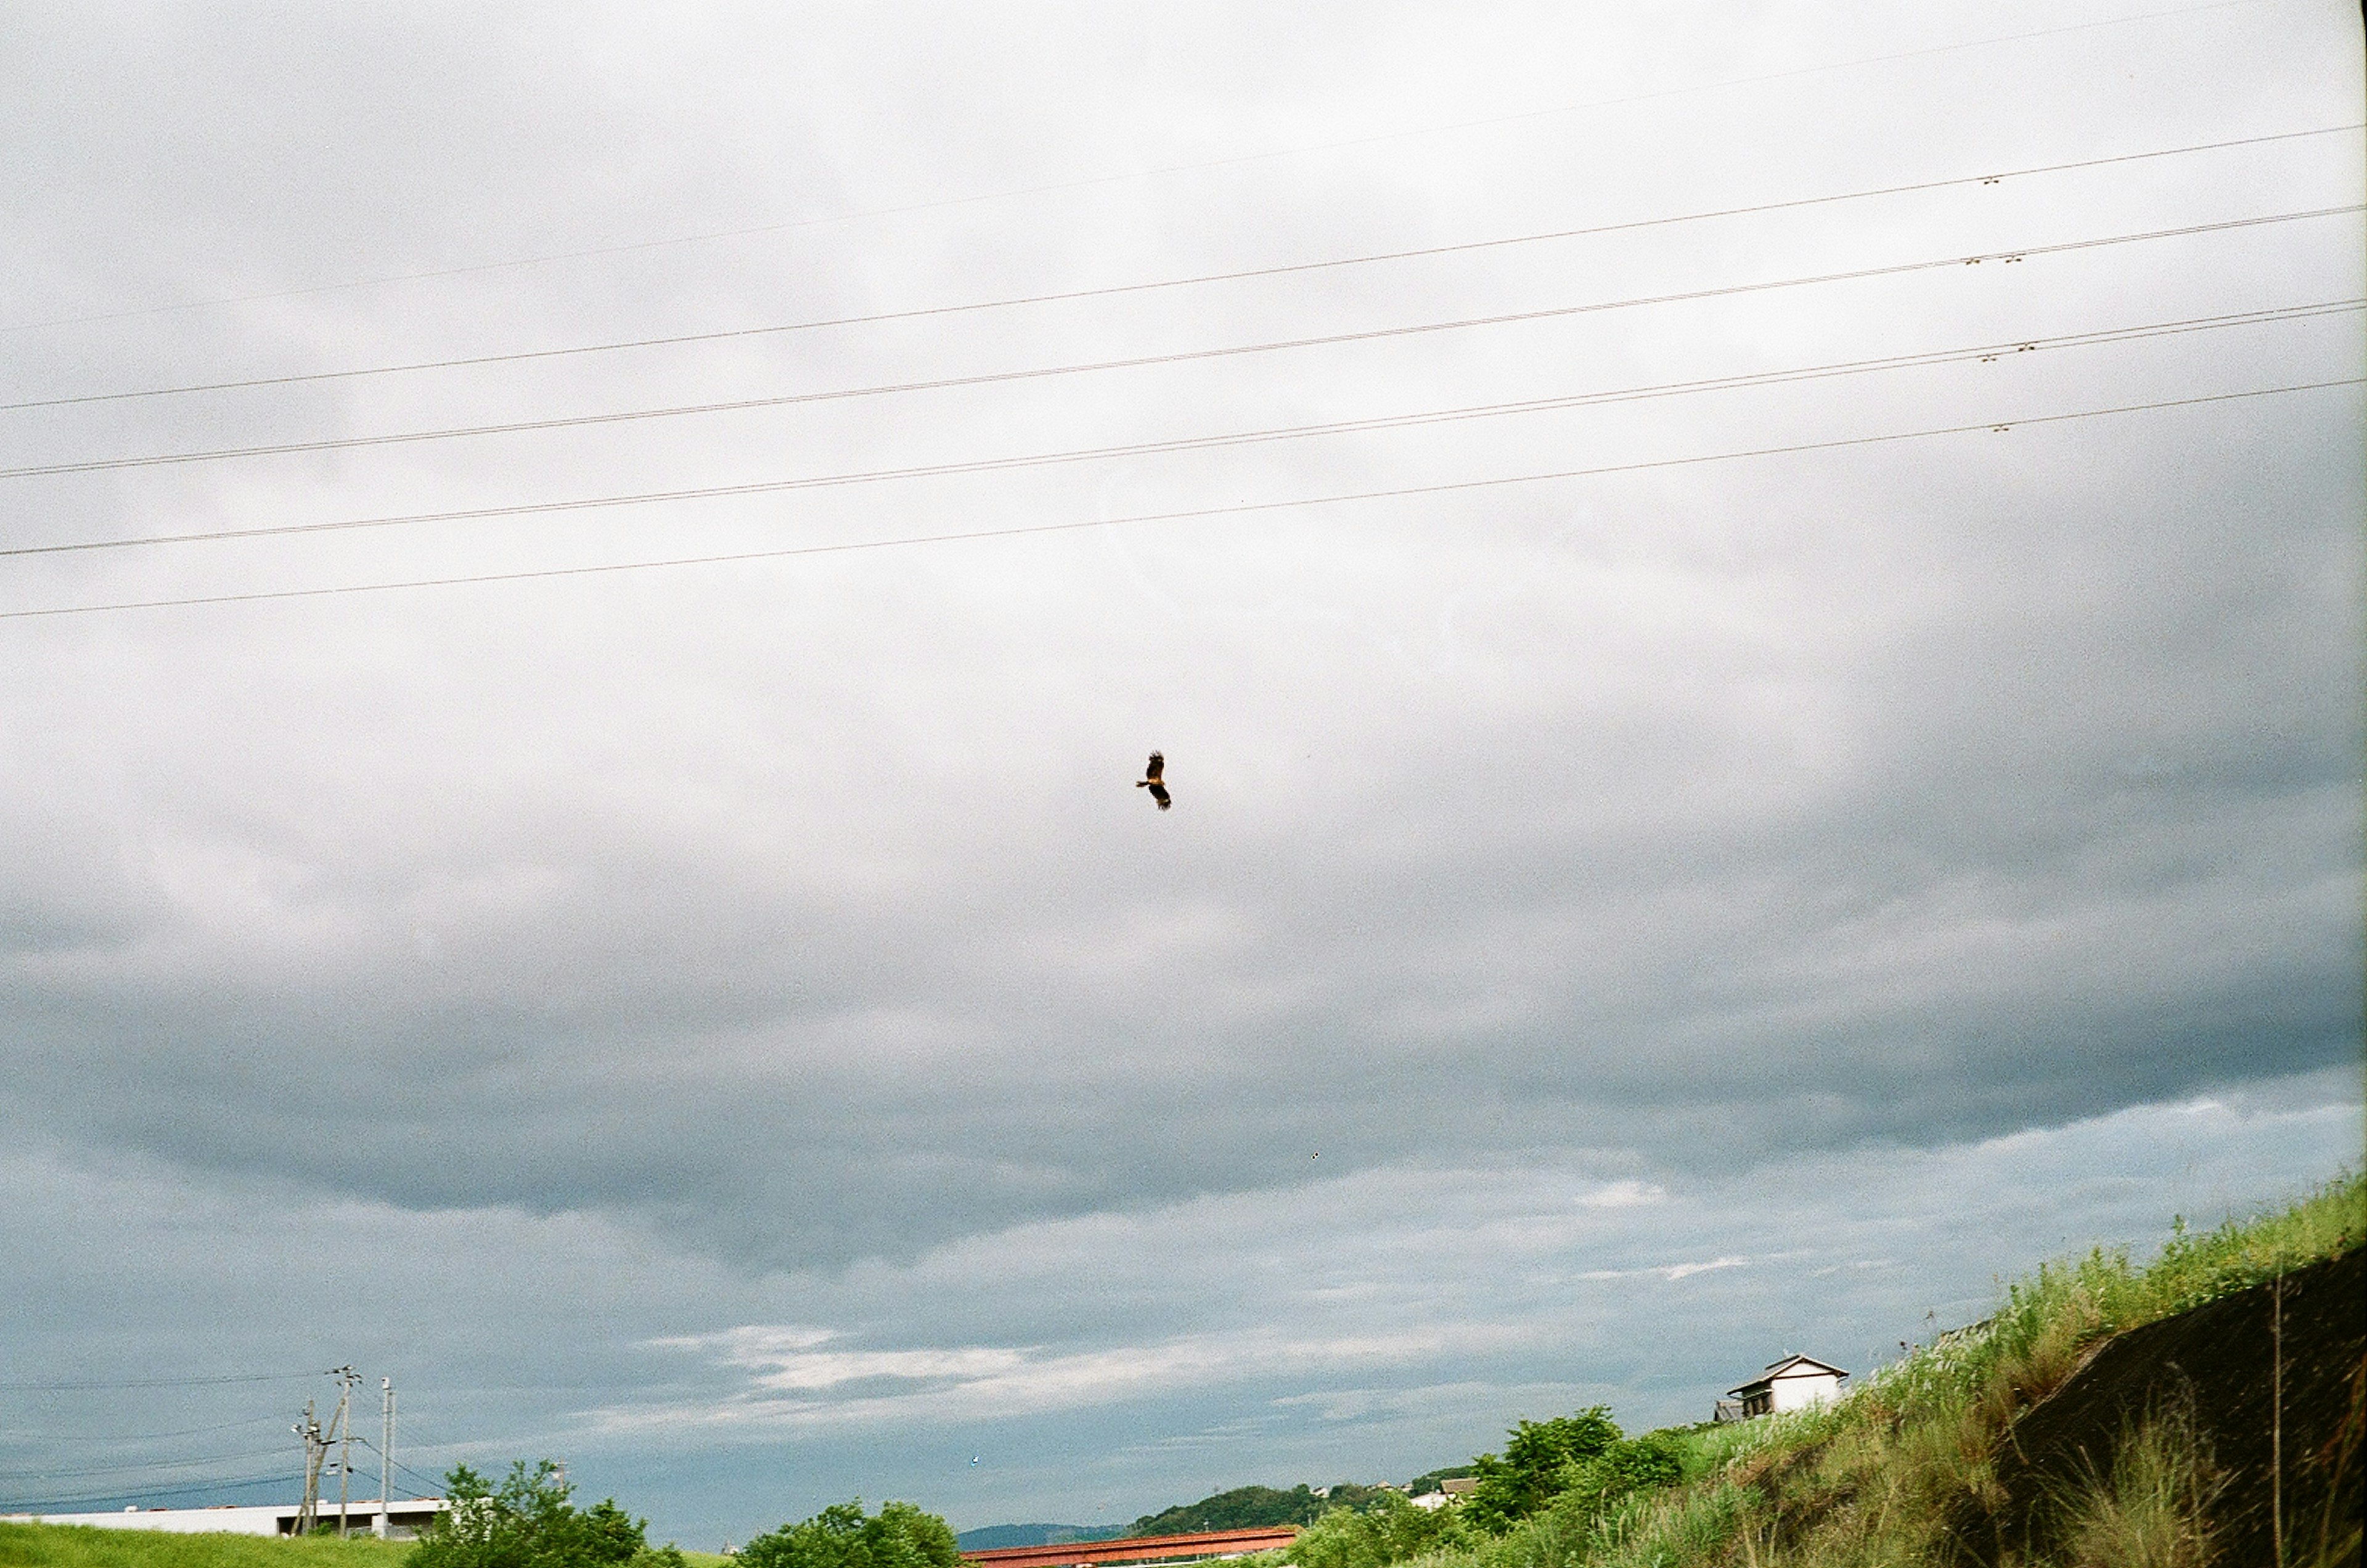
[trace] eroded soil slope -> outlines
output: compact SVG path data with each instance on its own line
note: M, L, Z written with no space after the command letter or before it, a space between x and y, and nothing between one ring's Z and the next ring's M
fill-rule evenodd
M2056 1501L2097 1473L2109 1475L2115 1452L2136 1424L2168 1411L2187 1410L2226 1483L2212 1512L2218 1562L2232 1568L2271 1564L2272 1463L2277 1352L2272 1285L2262 1285L2112 1338L2064 1387L2019 1419L1998 1472L2010 1501L1998 1514L1969 1528L1961 1544L1987 1562L2052 1549ZM2362 1508L2362 1401L2367 1401L2367 1249L2357 1251L2287 1274L2282 1282L2282 1503L2287 1563L2316 1563L2321 1540L2352 1542L2345 1561L2360 1562L2357 1534Z

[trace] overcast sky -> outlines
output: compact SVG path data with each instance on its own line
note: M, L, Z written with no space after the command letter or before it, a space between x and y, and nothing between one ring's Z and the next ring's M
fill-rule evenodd
M2362 39L2349 4L2045 5L2010 5L486 7L20 6L0 33L0 1505L293 1499L292 1418L338 1362L402 1391L401 1484L543 1455L706 1549L852 1496L910 1498L954 1521L1119 1522L1228 1484L1403 1478L1496 1445L1509 1422L1603 1401L1631 1428L1682 1420L1786 1350L1863 1371L1905 1341L1985 1313L2000 1274L2288 1198L2361 1158ZM1132 786L1153 747L1167 755L1172 812Z

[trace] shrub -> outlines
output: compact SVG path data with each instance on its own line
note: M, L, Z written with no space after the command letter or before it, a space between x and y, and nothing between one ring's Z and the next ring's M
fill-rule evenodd
M1455 1507L1427 1509L1415 1506L1401 1495L1382 1490L1362 1511L1344 1506L1329 1511L1301 1530L1283 1554L1297 1568L1379 1568L1462 1541L1465 1532Z
M572 1488L559 1479L557 1464L546 1459L531 1468L517 1461L498 1490L467 1465L457 1466L445 1476L452 1508L429 1529L413 1551L405 1568L682 1568L683 1555L671 1545L652 1551L646 1541L646 1521L634 1519L608 1498L583 1511L571 1506Z
M1509 1434L1503 1457L1485 1453L1474 1461L1478 1483L1465 1508L1466 1517L1476 1529L1501 1535L1515 1523L1538 1512L1569 1483L1571 1465L1598 1456L1620 1440L1623 1435L1605 1406L1595 1405L1569 1416L1540 1423L1522 1419Z
M878 1516L866 1517L860 1498L831 1506L798 1524L787 1524L743 1545L738 1554L739 1568L964 1568L953 1531L944 1519L910 1504L893 1501L883 1504Z

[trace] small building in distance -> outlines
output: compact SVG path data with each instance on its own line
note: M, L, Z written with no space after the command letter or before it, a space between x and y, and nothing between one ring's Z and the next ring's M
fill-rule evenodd
M1717 1402L1715 1419L1727 1421L1802 1409L1832 1398L1850 1372L1802 1355L1793 1355L1768 1366L1761 1377L1728 1391L1727 1397Z
M1467 1500L1478 1487L1478 1480L1476 1476L1446 1477L1439 1482L1440 1490L1410 1498L1412 1505L1427 1511Z

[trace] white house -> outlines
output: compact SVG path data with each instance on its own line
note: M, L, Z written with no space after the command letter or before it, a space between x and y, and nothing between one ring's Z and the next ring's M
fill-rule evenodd
M292 1536L300 1510L297 1505L246 1506L227 1505L207 1507L148 1508L129 1507L119 1512L21 1514L0 1515L0 1522L59 1524L186 1533L231 1533L264 1536ZM388 1538L409 1540L450 1505L445 1499L394 1500L386 1511ZM352 1500L345 1510L353 1535L375 1534L381 1506L376 1498ZM334 1529L340 1514L334 1498L319 1506L318 1519Z
M1439 1483L1439 1490L1410 1498L1413 1506L1429 1511L1467 1500L1478 1487L1478 1478L1474 1476L1449 1477Z
M1719 1402L1720 1417L1726 1418L1729 1400L1739 1404L1738 1416L1743 1418L1802 1409L1832 1398L1839 1391L1840 1382L1851 1375L1845 1371L1798 1354L1769 1365L1761 1377L1728 1391L1727 1400Z

